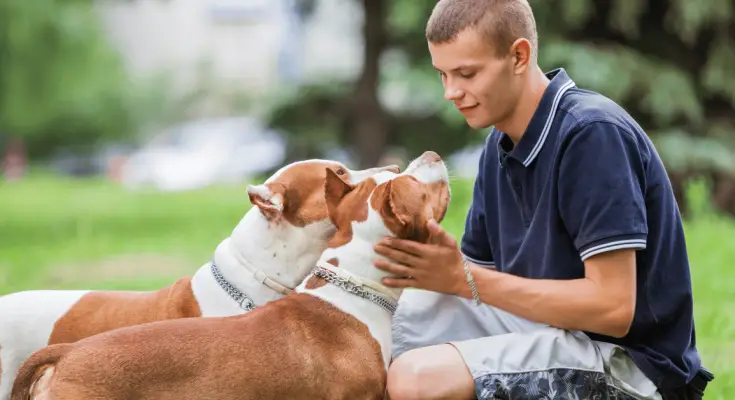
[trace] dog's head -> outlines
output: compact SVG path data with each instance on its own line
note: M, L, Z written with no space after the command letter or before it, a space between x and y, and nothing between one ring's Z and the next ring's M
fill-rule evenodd
M426 223L431 219L441 222L445 215L450 201L450 193L447 168L439 155L433 152L425 152L422 156L413 161L402 174L391 171L383 171L357 184L347 182L330 170L326 170L325 196L330 219L337 228L337 232L329 243L330 248L340 247L356 239L375 243L385 236L390 236L422 242L427 242L430 234Z
M347 185L355 185L381 172L398 173L400 169L396 166L377 167L358 171L351 170L339 162L317 159L295 162L280 169L262 184L258 185L248 185L247 190L250 201L271 224L277 225L286 223L299 229L314 223L329 220L324 188L329 177L335 178Z

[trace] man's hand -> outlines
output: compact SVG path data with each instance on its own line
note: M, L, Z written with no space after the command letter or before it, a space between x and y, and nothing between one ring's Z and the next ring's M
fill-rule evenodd
M427 226L431 234L429 243L425 244L412 241L393 238L387 238L375 246L375 251L390 260L380 258L375 260L374 266L382 270L404 278L385 278L382 283L388 287L399 288L412 287L449 294L458 294L466 283L461 254L458 248L456 240L444 230L440 226L436 221L431 220Z
M582 330L615 337L623 337L628 333L635 310L636 286L636 252L631 249L621 249L592 256L585 261L585 277L576 279L531 279L500 272L470 264L481 300L484 303L529 320L569 330ZM428 225L432 236L428 244L392 238L388 238L375 246L375 252L389 259L376 259L374 264L377 268L404 278L384 278L382 283L389 287L400 288L413 287L472 299L472 295L463 270L462 256L455 240L432 220Z

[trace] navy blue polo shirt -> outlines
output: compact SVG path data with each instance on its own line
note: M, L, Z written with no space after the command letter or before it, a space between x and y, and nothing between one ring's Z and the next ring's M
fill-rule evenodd
M681 218L666 171L652 143L639 125L617 104L600 94L577 88L563 68L546 73L551 80L526 131L516 146L505 133L492 129L482 153L471 205L461 243L461 251L468 260L483 266L493 266L499 271L527 278L552 279L575 279L585 277L584 260L597 254L618 249L637 249L637 294L634 319L628 334L622 339L586 332L592 339L617 344L626 349L636 364L659 388L685 385L700 369L700 360L695 344L692 291L687 251Z

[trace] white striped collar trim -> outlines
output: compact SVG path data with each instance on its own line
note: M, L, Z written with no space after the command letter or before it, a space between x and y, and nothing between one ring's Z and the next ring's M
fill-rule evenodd
M478 265L485 266L494 266L495 264L495 262L483 261L472 258L464 254L462 254L463 258L466 260Z
M629 248L642 249L646 248L647 243L646 239L629 239L625 240L614 241L591 247L582 252L581 252L580 256L583 261L592 256L605 252L609 251Z
M543 146L553 123L557 109L558 109L560 101L566 91L575 86L575 81L570 80L560 88L555 95L553 101L550 111L541 134L538 140L528 156L523 162L523 164L526 168L536 158Z

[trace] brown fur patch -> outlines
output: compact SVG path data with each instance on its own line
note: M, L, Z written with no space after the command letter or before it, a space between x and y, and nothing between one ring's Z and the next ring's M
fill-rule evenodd
M27 400L30 396L42 399L48 399L48 397L40 397L45 393L42 393L47 387L53 376L55 365L61 357L68 353L72 348L72 344L66 343L48 346L33 353L20 367L14 380L11 395L11 400Z
M411 176L400 176L378 187L371 199L371 207L380 214L386 226L396 237L424 242L428 240L429 233L427 227L428 220L433 214L432 203L439 203L432 199L437 195L429 192L429 186L420 182Z
M307 280L305 285L306 289L316 289L326 285L327 281L322 278L317 276L311 275ZM336 267L339 267L339 262L338 258L331 258L326 262Z
M432 211L433 217L437 222L441 222L445 216L450 202L450 193L448 184L445 182L436 182L431 184L427 185L427 189L433 212Z
M386 373L380 347L365 325L355 318L322 300L306 294L293 294L238 317L175 320L115 330L71 344L72 348L57 363L48 396L60 399L103 398L111 400L136 398L141 400L237 399L383 399ZM332 384L333 377L338 377L340 384ZM296 375L282 371L299 371ZM269 351L262 351L266 343ZM35 357L42 360L43 353Z
M368 206L367 201L377 185L374 179L367 179L357 185L351 185L343 181L333 173L327 173L327 179L325 185L325 195L329 217L334 225L337 227L337 231L328 244L328 247L335 248L351 242L353 235L351 223L365 221L368 217Z
M82 297L69 311L56 322L49 339L49 344L74 342L93 335L122 327L169 319L196 317L201 316L201 312L191 287L191 278L187 277L178 279L174 284L156 291L145 292L123 291L97 291L91 292Z
M313 275L311 275L307 280L306 285L305 283L305 288L310 290L319 288L323 286L327 283L323 278Z
M249 194L251 203L259 207L264 216L273 223L277 223L282 219L297 227L302 227L328 218L324 188L328 175L340 179L344 185L349 185L352 180L351 171L343 165L337 162L323 161L307 161L289 167L285 169L271 181L263 184L273 195L279 198L283 205L283 209L281 213L265 199L256 194ZM396 166L375 167L373 172L386 171L399 173L400 169ZM368 170L355 172L365 173Z
M325 195L329 217L338 230L327 245L332 248L351 242L353 234L351 224L355 221L366 221L370 207L380 213L384 222L394 235L400 238L426 242L429 237L427 222L430 217L440 222L444 217L449 200L449 189L446 181L426 185L410 175L400 176L379 185L371 178L357 185L351 185L343 181L328 171L325 186ZM366 203L370 199L369 207Z
M280 215L291 224L298 227L303 227L314 222L326 219L327 213L324 196L324 183L327 178L327 169L346 182L350 179L349 170L340 164L320 161L313 161L297 164L285 169L272 181L264 185L276 196L280 197L283 204L283 210ZM279 216L278 212L273 212L263 205L263 200L251 196L251 202L260 207L266 217L272 221L276 221Z

